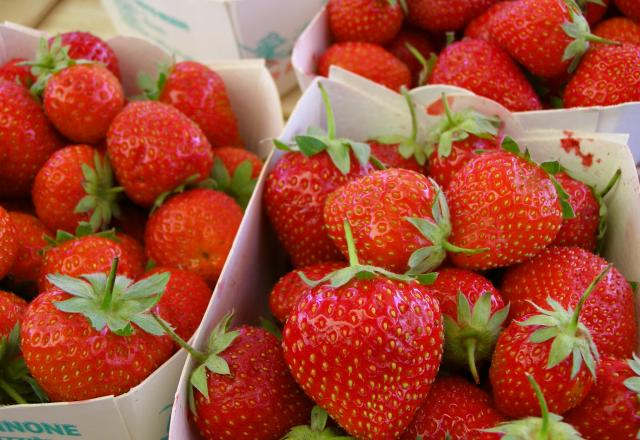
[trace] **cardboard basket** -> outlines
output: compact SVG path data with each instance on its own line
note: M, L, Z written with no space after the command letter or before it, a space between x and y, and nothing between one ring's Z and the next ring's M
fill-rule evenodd
M280 93L284 94L296 85L295 77L291 66L290 57L294 41L323 3L323 0L307 0L301 1L275 0L101 0L120 34L147 38L174 53L178 59L216 60L221 59L264 58L277 84Z
M505 123L505 132L519 141L522 147L529 148L535 160L558 160L578 177L602 189L618 167L622 170L621 180L606 200L610 213L609 228L604 255L629 279L640 280L640 187L631 152L626 143L628 135L604 134L575 131L570 134L581 142L581 153L595 155L591 167L584 167L580 157L563 149L560 142L568 135L561 131L528 129L517 116L490 100L448 87L433 86L422 90L414 97L417 105L426 111L417 111L420 128L420 137L424 138L426 129L436 123L440 116L437 105L443 92L448 92L453 110L472 107L481 112L499 115ZM209 332L228 310L237 310L235 323L255 323L260 315L265 313L271 288L286 269L282 248L278 245L265 213L262 196L266 177L283 153L276 150L272 154L260 178L254 197L249 205L232 252L201 330L195 340L196 348L203 349ZM322 79L330 98L335 115L338 135L362 141L378 136L390 134L410 135L410 117L403 97L390 90L356 77L357 86L348 84L347 77L338 80ZM311 126L324 127L325 117L316 79L302 96L279 139L288 142ZM184 366L174 403L169 438L177 440L199 439L199 435L189 420L188 396L189 376L195 367L191 357Z
M80 402L9 406L0 408L0 438L53 440L66 439L111 440L159 440L167 438L171 407L179 376L186 358L186 354L182 349L139 385L122 396L110 396ZM231 102L239 121L241 135L247 147L263 158L271 151L271 143L263 141L278 135L283 124L278 93L272 78L262 60L242 60L231 62L207 63L224 78ZM136 84L137 74L143 71L154 75L157 63L169 61L171 56L160 48L137 38L117 37L107 41L118 55L125 90L128 96L139 93ZM0 25L0 64L14 57L32 58L34 54L41 34L36 31L9 23Z
M580 130L608 133L626 133L630 135L629 144L636 162L640 168L640 124L636 123L640 116L640 102L633 102L614 106L534 111L516 113L516 117L526 126L531 129ZM294 46L292 57L292 64L300 87L303 91L309 86L316 76L318 59L332 43L332 38L328 24L328 14L325 6L317 14L301 34Z

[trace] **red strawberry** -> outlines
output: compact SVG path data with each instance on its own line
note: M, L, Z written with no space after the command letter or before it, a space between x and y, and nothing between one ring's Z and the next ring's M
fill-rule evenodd
M483 276L467 270L454 268L439 269L436 281L432 286L444 317L445 341L444 362L455 367L468 369L472 374L476 383L480 382L477 365L489 360L499 334L503 329L504 324L509 312L496 288Z
M113 225L116 229L125 233L139 242L143 242L144 240L145 226L148 219L148 215L146 211L135 205L126 199L123 199L121 203L119 203L120 218L113 218Z
M157 267L146 273L142 279L146 279L155 274L168 273L170 276L169 281L155 311L160 317L169 323L177 334L184 340L189 340L200 324L204 315L212 295L212 290L199 276L191 272L173 268L161 268Z
M606 266L590 283L582 294L575 309L565 309L557 302L550 298L546 299L551 309L546 310L536 304L537 314L527 315L520 320L512 322L500 336L496 345L490 370L490 378L497 408L502 412L514 418L541 414L536 400L530 391L525 379L527 373L533 375L547 399L550 411L561 414L577 406L588 394L595 380L598 352L586 324L579 319L584 303L595 287L607 274L612 266Z
M420 83L420 76L424 67L421 62L412 52L407 45L411 46L417 50L424 60L429 60L436 51L427 33L418 29L408 28L403 28L400 32L387 46L387 50L401 61L407 65L412 75L412 84L414 87L425 85Z
M471 20L465 30L464 35L466 37L474 39L491 40L491 30L493 27L493 22L500 14L504 10L510 7L509 1L501 1L496 3L490 7L482 14Z
M259 158L254 154L246 150L233 147L222 147L214 149L214 165L211 172L212 183L211 188L221 191L233 197L244 210L246 208L254 190L263 165Z
M492 42L481 40L466 39L449 45L441 52L430 79L430 84L446 84L465 88L477 94L494 100L512 111L519 111L540 110L542 106L533 88L524 75L506 52Z
M116 54L106 42L98 37L86 32L75 31L63 33L49 40L49 45L53 45L56 38L60 38L62 45L67 47L69 57L77 60L81 59L93 61L104 65L119 79L120 75L119 63Z
M497 434L483 432L483 430L492 428L506 419L495 408L490 395L485 391L460 377L454 376L439 376L434 382L430 391L422 406L418 410L412 423L401 438L405 440L414 440L419 436L424 439L437 440L496 440L501 437Z
M127 254L132 263L133 266L138 267L145 267L147 262L143 245L136 239L121 232L115 232L115 242L123 249L123 253Z
M141 86L149 98L171 105L179 110L197 124L205 135L213 148L227 146L242 146L236 117L230 102L224 82L220 75L203 64L192 61L184 61L174 64L171 68L160 72L157 84L150 77L142 76Z
M462 28L472 19L482 13L499 0L407 0L408 11L408 16L411 22L427 30L436 32L451 31L457 30Z
M30 194L32 182L40 168L54 151L62 146L61 142L45 115L41 107L33 98L27 89L13 82L0 79L0 112L3 116L0 120L0 196L12 198L26 197Z
M55 152L42 167L36 176L32 192L32 197L38 217L51 230L75 231L80 222L89 221L94 231L109 225L113 214L119 214L116 199L121 188L113 188L113 174L107 158L89 145L77 145L66 147Z
M313 280L320 279L333 272L346 266L343 262L326 262L324 263L318 263L301 269L292 271L282 277L272 289L269 299L270 308L273 314L281 323L285 323L299 300L311 292L311 287L306 284L299 275L303 273L307 278Z
M608 263L600 257L580 248L572 247L550 247L531 260L509 269L504 276L501 292L511 306L510 316L515 320L536 311L529 301L542 305L548 296L566 308L576 307L581 294L596 274ZM634 313L634 296L630 285L616 269L612 268L610 273L597 287L593 294L589 297L581 314L581 320L590 331L601 354L619 357L629 357L635 348L637 326Z
M22 320L28 304L24 299L10 292L0 290L0 339L8 336L16 325Z
M610 3L610 0L576 0L581 9L590 26L592 26L601 20L605 14Z
M283 343L285 359L296 380L310 397L350 434L360 439L387 439L398 438L410 423L416 411L427 396L440 364L443 340L442 319L437 300L430 295L429 290L407 276L396 275L381 269L359 264L348 225L346 221L351 266L329 275L315 282L316 287L298 303L285 325Z
M208 189L193 189L172 197L151 215L146 227L145 244L147 256L161 266L173 267L194 272L200 276L212 287L221 273L242 218L242 209L232 198L221 192Z
M376 44L361 42L345 42L333 44L323 53L318 62L318 75L328 77L330 65L335 65L364 77L398 92L402 86L411 87L411 73L405 64L382 47Z
M594 34L606 39L640 46L640 25L630 19L623 17L613 17L598 24L594 31Z
M614 0L616 6L621 10L623 14L632 19L640 22L640 4L635 0Z
M16 234L16 230L14 226L10 215L4 208L0 207L0 278L2 278L9 273L15 262L19 251L19 242Z
M19 285L26 283L37 283L43 261L43 257L41 253L47 245L45 237L51 234L42 223L35 217L28 214L17 212L9 212L9 216L15 230L15 235L18 242L17 256L8 274L12 282Z
M212 163L212 153L210 144L198 126L183 114L171 106L162 103L150 101L129 103L112 123L107 134L107 149L117 178L130 198L136 203L149 208L158 196L179 186L193 176L200 180L208 176Z
M499 14L499 19L492 21L491 37L517 61L524 65L532 74L545 78L552 78L567 72L575 70L583 54L587 51L590 41L602 41L602 39L591 34L588 23L575 3L562 0L515 0Z
M620 46L601 46L594 50L589 51L564 91L564 103L566 107L580 107L613 105L627 102L640 101L640 46L627 44Z
M234 147L221 147L213 149L213 158L221 160L230 175L234 174L240 164L248 160L251 165L251 178L255 179L259 176L263 166L263 163L257 155L245 149Z
M451 216L451 235L449 242L455 246L474 249L487 248L487 252L470 255L461 253L450 256L454 264L465 268L482 270L497 267L508 266L536 255L554 240L562 224L563 214L560 197L549 175L540 166L509 152L497 151L482 154L468 163L454 176L446 190Z
M380 44L385 44L394 38L401 29L404 16L399 0L329 0L327 8L328 13L329 27L334 38L337 42L348 41L361 41Z
M8 61L0 67L0 77L9 81L15 82L17 81L25 87L29 89L36 79L32 74L29 66L20 64L28 60L21 58L15 58Z
M151 279L146 279L134 284L130 279L116 276L117 257L108 276L103 273L94 273L78 278L54 275L48 277L52 287L38 296L29 306L23 319L21 333L21 344L26 365L33 376L44 389L52 401L75 401L104 396L121 394L136 386L172 355L173 347L171 339L163 335L163 331L150 316L149 310L160 298L169 278L167 274L160 274Z
M633 359L626 361L613 358L606 358L601 361L598 367L597 381L590 393L580 405L566 414L565 420L574 426L586 440L602 440L635 439L640 431L640 401L638 397L640 393L640 359L634 355Z

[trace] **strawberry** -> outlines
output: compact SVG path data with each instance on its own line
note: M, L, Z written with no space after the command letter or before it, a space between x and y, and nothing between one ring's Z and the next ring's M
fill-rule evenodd
M27 283L37 283L43 261L42 253L47 244L45 239L50 233L38 218L31 215L19 212L9 212L9 216L15 230L15 234L18 244L16 259L7 275L14 284L21 285Z
M468 369L472 374L476 383L480 382L477 365L489 360L499 334L503 330L504 324L509 312L509 306L505 307L503 300L496 288L483 276L467 270L454 268L439 269L437 281L431 286L438 301L444 318L445 340L444 362L455 367L462 367Z
M640 46L640 25L630 19L623 17L614 17L601 22L594 30L594 34L606 39Z
M110 265L110 274L94 273L77 278L55 274L47 277L52 287L39 295L29 306L24 316L21 332L21 344L26 365L31 373L53 401L76 401L111 395L119 395L136 386L173 354L173 344L170 338L163 336L163 331L151 317L149 310L159 301L169 278L169 274L159 274L136 283L125 277L116 275L118 260L117 256Z
M138 206L133 204L128 199L123 199L119 205L120 217L115 217L112 219L113 225L116 229L125 233L139 242L144 242L144 237L145 227L148 217L147 212Z
M333 426L333 421L329 417L326 411L316 405L313 408L311 412L311 419L309 425L301 425L293 427L289 432L282 440L332 439L341 440L350 440L352 437L342 435L341 430L337 429Z
M447 46L440 54L431 75L430 84L446 84L465 88L477 94L494 100L512 111L525 111L542 109L540 101L533 88L519 68L511 59L507 53L494 43L482 40L466 39Z
M491 40L491 30L493 27L493 20L499 19L499 17L502 11L510 7L509 1L501 1L494 4L483 13L470 21L465 30L464 35L465 37L474 39Z
M0 113L4 115L0 120L0 197L6 197L13 198L26 197L30 194L32 182L40 168L54 151L62 146L61 142L40 106L33 98L27 89L13 82L0 79Z
M435 32L452 31L463 28L471 19L481 14L493 4L500 0L407 0L408 12L409 21L427 30Z
M0 290L0 339L9 336L14 327L22 320L28 304L25 300L11 292Z
M589 51L565 89L563 99L566 107L580 107L613 105L640 100L640 46L629 44L624 44L620 46L602 46L594 50Z
M263 163L257 155L245 149L234 147L220 147L213 150L213 158L222 161L229 175L233 175L241 164L247 160L251 165L251 178L256 179L260 175L263 165Z
M277 338L262 328L242 326L230 332L231 315L226 315L214 328L210 334L205 352L197 351L189 346L164 324L158 321L173 338L192 355L199 365L190 376L189 403L195 425L205 440L276 440L282 438L292 427L305 422L313 405L296 384L288 370L283 358L282 349Z
M411 87L411 72L405 64L381 46L375 44L363 42L343 42L333 44L323 53L318 62L317 70L319 75L328 77L330 65L335 65L396 91L399 91L402 86Z
M113 214L118 215L117 197L122 188L113 188L113 174L107 158L89 145L73 145L56 151L45 163L36 176L32 192L32 198L38 216L45 226L51 230L75 231L80 222L89 221L94 231L109 226Z
M0 77L9 81L18 82L29 89L36 79L32 74L29 66L21 64L28 60L21 58L12 58L0 67Z
M175 108L166 104L151 101L139 102L129 103L112 122L107 135L107 149L116 177L132 201L144 207L150 207L158 196L177 187L193 176L197 176L195 180L202 180L208 175L212 165L212 154L211 147L205 136L196 124Z
M122 250L130 259L134 267L146 267L147 261L144 246L136 239L122 232L114 232L115 237L114 241L119 245Z
M410 423L415 413L426 397L437 373L442 355L443 336L442 319L437 301L426 288L408 276L396 275L383 269L359 264L348 222L344 221L350 259L350 266L311 283L314 287L310 293L300 300L286 323L283 334L284 357L294 377L308 395L351 435L361 439L387 439L398 438ZM433 281L433 276L418 277L421 282Z
M405 440L414 440L420 436L425 439L436 440L496 440L501 437L496 434L485 433L483 430L494 427L506 419L494 407L491 396L485 391L460 377L454 376L439 376L433 384L427 398L417 412L413 421L401 438Z
M311 292L311 288L300 278L300 272L310 279L320 279L333 272L346 266L343 262L325 262L315 264L301 269L292 271L280 278L270 293L269 302L270 310L280 323L285 323L299 300L307 295Z
M410 71L412 76L412 85L416 87L424 85L421 80L421 74L424 67L420 59L415 56L410 47L413 47L420 55L425 60L429 60L436 52L434 44L431 42L430 37L427 33L418 29L410 28L403 28L391 42L386 45L387 50L401 61L406 64Z
M336 42L349 41L361 41L379 44L385 44L392 40L401 29L404 16L399 0L329 0L327 7L329 27Z
M575 247L550 247L531 260L509 269L505 274L501 288L504 299L511 303L510 318L517 319L536 311L529 301L540 304L550 297L565 308L575 307L579 300L582 292L589 284L591 280L607 263L604 259L583 249ZM634 295L631 287L617 269L612 268L610 273L597 287L586 303L580 319L590 331L601 354L619 357L629 357L635 348L637 326L634 313Z
M275 146L288 152L282 156L268 175L265 183L264 198L267 213L279 239L290 257L294 266L298 268L326 261L341 260L341 254L329 237L324 227L323 209L328 194L348 182L368 173L371 168L369 164L370 145L336 137L335 122L328 96L323 85L319 84L327 115L327 132L311 127L308 134L296 136L294 145L286 145L278 141Z
M536 255L554 240L562 224L563 214L571 218L570 205L567 209L566 194L560 195L552 177L539 166L524 157L505 151L483 153L468 163L454 176L446 190L451 216L451 235L449 242L455 246L474 249L485 248L490 250L477 254L450 254L454 264L461 267L480 270L508 266ZM484 193L484 197L477 196Z
M538 314L526 315L520 320L512 322L498 338L490 369L490 377L497 408L503 413L515 418L541 414L535 398L528 388L525 377L527 372L534 377L548 400L549 409L554 413L561 414L577 406L588 394L595 380L595 369L599 355L588 328L580 319L580 314L586 300L596 286L607 274L611 266L606 266L591 282L582 295L575 309L565 309L557 302L550 298L546 301L552 309L546 310L534 304Z
M232 245L242 218L242 209L232 198L221 192L208 189L193 189L172 197L151 215L147 224L145 234L145 248L147 256L161 266L173 267L194 272L203 278L212 287L219 277Z
M19 250L19 242L16 234L16 230L9 214L4 208L0 207L0 278L2 278L9 273L17 258Z
M590 393L580 405L566 414L565 419L577 429L585 440L635 439L640 431L640 401L638 397L640 393L640 359L634 355L633 359L626 361L613 358L605 358L600 362L597 372L597 381Z
M492 20L491 37L517 61L526 67L532 74L545 78L552 78L567 72L574 72L583 54L587 51L590 41L605 42L601 38L591 34L588 23L577 6L573 1L559 0L515 0L499 14L499 19Z
M636 0L614 0L615 5L619 8L621 12L629 18L634 19L632 20L640 21L640 6Z
M93 61L101 64L108 68L119 80L120 74L119 63L116 54L106 42L98 37L87 32L74 31L63 33L58 36L49 39L49 45L54 45L56 38L60 38L61 43L66 49L69 57L73 59L80 60L80 59Z
M205 135L213 148L228 146L242 146L237 120L227 93L223 79L219 74L201 63L190 61L183 61L175 64L169 68L161 70L155 83L149 76L141 75L141 86L148 98L162 102L173 106L196 123Z
M601 20L605 14L610 3L610 0L575 0L580 7L586 19L590 26L592 26Z
M223 147L214 149L214 163L209 179L199 185L201 187L207 187L221 191L234 198L242 208L244 210L247 206L257 183L258 177L262 169L262 163L258 157L249 151L233 147Z

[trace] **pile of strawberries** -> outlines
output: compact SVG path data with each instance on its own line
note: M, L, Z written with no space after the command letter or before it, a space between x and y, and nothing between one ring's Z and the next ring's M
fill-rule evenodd
M415 87L427 84L446 84L465 88L479 95L493 99L513 111L525 111L549 108L612 105L640 100L640 4L633 0L330 0L327 7L329 28L335 41L318 60L318 74L327 76L331 65L337 65L395 90L402 86Z
M72 401L123 393L138 384L173 354L177 346L165 335L162 326L169 323L182 338L189 339L201 321L233 241L262 164L256 156L242 148L238 125L221 76L197 62L180 62L160 69L157 82L144 75L139 78L144 95L127 97L122 86L118 59L107 43L88 33L70 32L41 42L34 60L13 59L0 67L0 404L52 401Z
M199 363L192 376L190 402L195 425L206 439L353 439L593 439L634 440L640 431L640 360L633 355L637 335L633 286L597 252L605 239L607 211L603 198L616 189L621 172L615 172L606 188L595 189L576 179L557 162L536 163L514 140L501 134L502 120L470 109L454 112L443 95L441 121L431 128L426 143L417 141L415 107L405 91L414 126L410 137L393 134L361 143L337 136L327 93L319 82L328 118L326 130L312 127L290 144L275 142L285 152L268 175L263 196L269 218L295 269L281 278L270 294L270 308L284 330L271 323L266 329L246 326L231 330L228 315L211 334L206 353L193 352Z

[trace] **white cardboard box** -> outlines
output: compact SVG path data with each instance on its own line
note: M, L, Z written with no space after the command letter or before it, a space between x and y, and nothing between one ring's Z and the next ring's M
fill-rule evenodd
M630 135L629 144L634 156L635 162L640 166L640 110L640 102L633 102L614 106L534 111L516 113L516 117L526 126L531 129L576 130L609 133L626 133ZM317 61L332 42L328 24L328 15L325 7L320 10L300 36L294 46L292 57L292 64L300 87L303 91L309 86L316 76Z
M296 83L290 61L290 56L294 41L323 3L322 0L117 0L101 0L120 34L144 37L175 53L177 59L192 59L209 61L245 58L266 58L268 66L276 81L279 91L283 94L295 87Z
M519 140L521 146L529 148L534 158L538 160L556 159L587 182L603 189L617 168L622 168L622 179L606 200L611 214L605 254L628 279L640 280L640 187L631 152L626 144L627 135L589 133L576 131L573 135L582 139L582 152L594 154L593 166L584 169L579 158L563 150L559 144L565 135L560 131L528 130L516 116L492 101L446 87L429 86L414 97L417 104L426 110L417 112L421 127L420 136L425 136L425 128L435 123L438 117L426 111L446 91L453 98L452 109L460 109L472 106L478 110L500 115L506 124L505 132ZM234 323L254 322L266 310L269 292L277 279L284 274L283 252L276 240L265 213L262 196L266 176L283 153L276 150L272 154L262 174L254 196L248 207L235 244L204 323L195 339L195 348L203 348L210 330L227 311L233 309L238 313ZM338 135L362 141L381 135L410 133L410 120L404 99L393 91L357 77L354 83L348 84L349 73L341 72L347 76L334 80L322 80L330 97L335 115ZM303 95L279 138L285 142L306 131L309 126L324 127L325 117L316 79ZM195 366L191 357L184 366L174 403L169 438L175 440L189 440L200 438L189 420L187 396L190 374Z
M167 438L171 407L179 376L187 355L182 349L139 385L127 393L117 397L109 396L81 402L34 405L19 405L0 408L0 438L27 439L39 437L44 439L131 440L161 440ZM271 151L271 143L264 141L280 134L283 123L278 92L271 76L262 60L240 60L232 62L208 63L224 79L232 105L238 118L242 138L247 146L263 158ZM156 63L171 59L169 55L158 47L137 38L117 37L107 41L118 55L126 94L131 95L139 92L136 86L137 73L143 71L154 75ZM40 33L12 24L6 23L0 26L0 64L13 57L32 58L37 47Z

